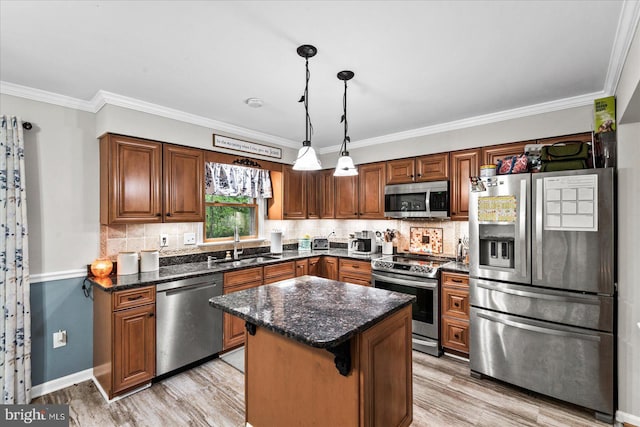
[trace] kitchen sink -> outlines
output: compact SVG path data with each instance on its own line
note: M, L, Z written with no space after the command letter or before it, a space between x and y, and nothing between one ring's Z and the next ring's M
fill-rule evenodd
M241 258L237 260L224 260L216 261L216 264L223 265L231 265L235 267L250 265L259 264L266 261L270 260L279 259L279 257L272 256L268 255L262 255L258 256L254 256Z

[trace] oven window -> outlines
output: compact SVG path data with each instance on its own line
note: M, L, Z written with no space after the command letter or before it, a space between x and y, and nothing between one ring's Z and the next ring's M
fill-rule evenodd
M385 195L385 211L390 212L426 212L426 193L421 192L419 193L391 194Z
M376 279L375 286L382 289L408 294L416 296L416 302L413 303L412 310L412 316L413 320L433 325L434 323L434 290L418 288L390 283L383 280Z

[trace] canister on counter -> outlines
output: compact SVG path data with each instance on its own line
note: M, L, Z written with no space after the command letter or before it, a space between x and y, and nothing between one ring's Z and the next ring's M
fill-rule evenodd
M159 250L142 250L140 254L140 272L150 272L159 270Z
M117 275L121 275L138 274L138 252L119 252L117 258Z

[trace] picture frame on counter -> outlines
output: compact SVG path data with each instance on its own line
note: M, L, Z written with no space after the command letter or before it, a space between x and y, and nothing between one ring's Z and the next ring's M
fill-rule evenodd
M282 151L280 148L268 146L267 145L251 142L214 134L213 137L213 143L214 147L218 147L240 152L247 153L269 157L280 159L282 158Z

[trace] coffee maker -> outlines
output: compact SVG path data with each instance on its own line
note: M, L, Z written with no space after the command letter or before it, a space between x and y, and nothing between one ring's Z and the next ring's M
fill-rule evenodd
M377 246L375 232L366 230L364 231L355 232L355 239L351 240L349 249L352 253L356 254L365 255L369 255L377 252Z

